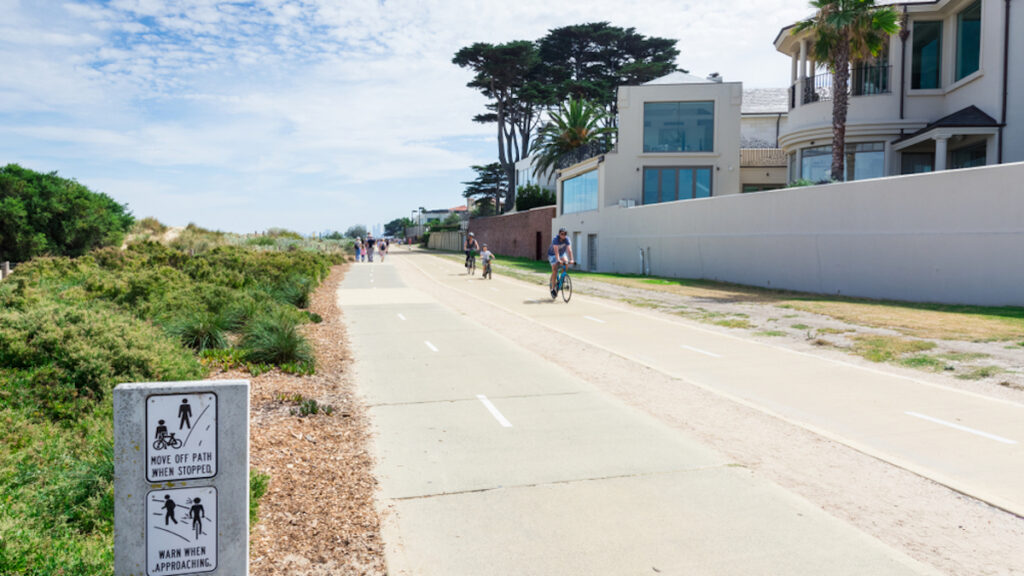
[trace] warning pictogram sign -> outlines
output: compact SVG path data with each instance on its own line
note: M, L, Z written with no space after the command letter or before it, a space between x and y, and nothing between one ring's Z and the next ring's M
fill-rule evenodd
M149 482L165 482L214 477L217 472L217 396L212 393L193 393L189 394L158 395L149 396L146 403L147 453L146 477Z
M217 490L213 487L201 487L152 491L148 493L146 505L146 528L147 574L151 576L167 576L211 572L217 569L217 553L218 515Z

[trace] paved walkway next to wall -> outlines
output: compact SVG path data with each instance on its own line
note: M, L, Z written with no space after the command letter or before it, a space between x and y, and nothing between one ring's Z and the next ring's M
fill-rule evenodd
M466 277L458 265L430 257L395 254L386 264L353 267L339 292L356 358L357 378L376 425L382 505L388 510L387 542L389 567L396 574L608 574L656 573L697 574L924 574L932 571L703 445L690 436L614 399L575 375L570 363L551 363L446 306L409 283L410 275L421 275L497 306L512 306L545 327L540 333L555 345L562 338L594 337L608 324L621 338L643 337L642 330L598 304L580 298L561 306L539 297L536 286ZM682 350L712 359L716 353L688 341L676 343L668 356L678 356ZM655 360L660 349L642 349L644 360ZM643 324L651 321L639 315L631 321Z

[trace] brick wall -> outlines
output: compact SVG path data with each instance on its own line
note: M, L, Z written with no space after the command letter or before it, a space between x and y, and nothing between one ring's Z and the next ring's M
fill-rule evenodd
M544 206L523 212L484 218L472 218L469 223L469 231L473 232L480 243L487 243L491 251L499 255L545 260L548 246L551 242L551 224L556 212L556 206Z

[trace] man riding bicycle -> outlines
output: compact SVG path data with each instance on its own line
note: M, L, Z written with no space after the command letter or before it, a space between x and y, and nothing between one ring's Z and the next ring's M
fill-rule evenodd
M552 299L557 296L557 292L556 279L559 266L565 264L565 265L574 264L573 253L571 242L568 237L567 229L562 227L553 239L548 251L548 259L552 269L549 284Z
M464 248L466 256L465 267L468 269L470 265L470 259L474 257L474 252L479 250L479 245L473 232L469 232L464 244Z

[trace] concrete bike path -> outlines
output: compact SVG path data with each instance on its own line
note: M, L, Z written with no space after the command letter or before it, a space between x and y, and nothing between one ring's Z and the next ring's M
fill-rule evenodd
M552 331L567 335L784 419L1023 517L1024 513L1024 405L997 399L850 363L828 359L716 331L685 320L673 320L600 299L575 296L569 304L546 297L543 287L497 276L492 282L466 276L460 264L447 259L422 255L401 263L453 290L531 320Z
M838 520L651 417L601 393L563 367L544 360L405 284L402 275L420 273L393 254L386 263L353 265L338 292L353 351L358 388L368 404L375 431L375 448L389 572L396 575L579 575L666 574L715 575L784 574L877 575L932 574L930 570Z

